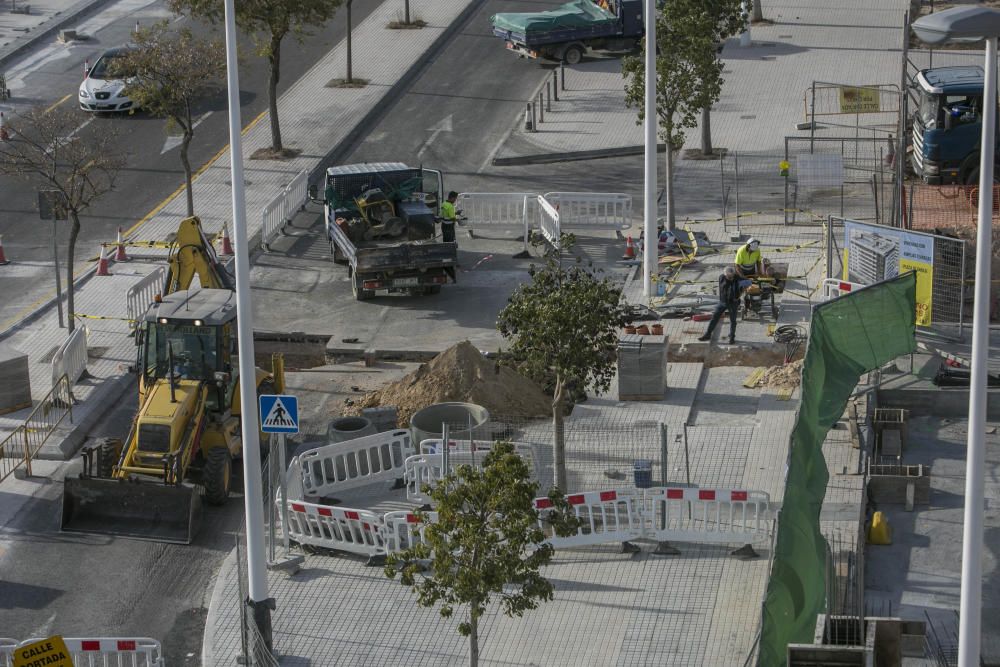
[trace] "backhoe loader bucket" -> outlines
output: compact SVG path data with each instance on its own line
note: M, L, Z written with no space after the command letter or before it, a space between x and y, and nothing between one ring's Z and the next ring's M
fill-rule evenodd
M188 486L169 486L152 482L137 482L96 478L65 478L64 486L61 531L113 535L170 543L189 544L195 535L201 512L201 496L196 488Z

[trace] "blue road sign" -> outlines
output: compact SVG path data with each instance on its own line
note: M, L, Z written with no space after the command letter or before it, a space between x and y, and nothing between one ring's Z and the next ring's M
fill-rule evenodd
M260 395L259 404L261 431L265 433L299 433L298 405L296 397L288 395Z

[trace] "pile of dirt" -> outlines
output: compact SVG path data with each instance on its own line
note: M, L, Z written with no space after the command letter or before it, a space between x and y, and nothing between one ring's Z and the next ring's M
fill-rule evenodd
M354 407L359 413L361 408L384 406L397 406L400 426L407 425L412 414L435 403L458 401L474 403L484 407L494 416L534 418L551 416L551 400L536 383L512 370L486 358L467 340L450 348L405 377L365 396Z
M764 373L757 382L757 387L769 387L783 389L793 389L799 386L801 381L802 363L802 358L787 364L772 366L766 369Z

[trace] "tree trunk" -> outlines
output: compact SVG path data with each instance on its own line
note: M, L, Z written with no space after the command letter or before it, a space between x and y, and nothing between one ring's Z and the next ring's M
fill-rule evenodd
M272 150L276 152L282 151L283 147L278 115L277 100L277 94L276 90L280 75L280 46L283 35L272 34L268 58L269 64L268 95L270 122L272 138Z
M409 0L405 0L404 5L404 22L406 25L410 25L410 4Z
M81 227L78 214L75 210L70 210L70 217L72 221L68 243L67 254L66 274L67 317L68 332L71 333L75 330L75 308L74 275L75 246ZM102 254L105 248L102 246Z
M351 10L352 0L347 0L346 5L346 18L347 22L346 43L347 54L346 73L345 81L349 84L353 82L352 73L352 15Z
M187 211L188 216L194 216L193 189L192 179L193 179L191 166L188 153L190 144L193 138L194 134L191 122L190 114L188 114L188 123L184 130L182 141L180 148L180 157L184 169L186 189Z
M565 440L563 406L565 395L565 381L558 377L552 403L554 434L554 452L555 482L557 487L564 493L568 492L568 484L565 457Z
M665 183L667 219L667 229L672 231L676 229L673 184L673 148L672 143L669 139L666 141L665 162Z
M711 107L706 105L701 111L701 153L706 156L711 156L713 152L711 133L710 115Z
M762 0L753 0L752 5L753 3L752 20L754 22L758 22L763 20L762 5Z
M478 667L479 661L478 628L478 619L475 615L470 613L470 633L469 637L470 649L470 667Z

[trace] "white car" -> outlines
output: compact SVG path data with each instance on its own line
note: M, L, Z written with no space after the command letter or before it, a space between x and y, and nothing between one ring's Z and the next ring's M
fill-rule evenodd
M104 52L88 71L79 88L79 100L81 109L85 111L104 112L133 110L134 102L124 94L125 80L118 78L110 78L111 61L132 50L131 47L117 47Z

